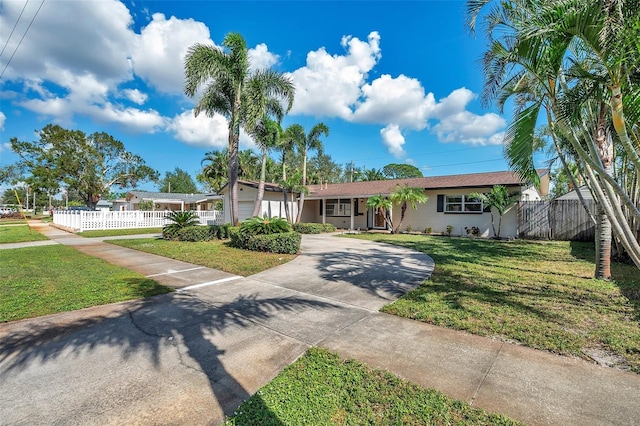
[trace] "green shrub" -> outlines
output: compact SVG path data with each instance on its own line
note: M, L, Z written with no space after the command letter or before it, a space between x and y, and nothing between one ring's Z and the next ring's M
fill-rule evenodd
M205 241L209 241L215 238L212 227L200 226L196 225L179 229L176 234L176 239L180 241L193 242Z
M323 232L327 233L332 232L336 232L337 230L337 229L334 225L329 223L322 224Z
M174 211L169 213L165 217L171 222L163 227L163 238L173 240L177 238L177 234L180 229L195 226L200 224L198 215L192 211Z
M323 225L319 223L297 223L293 225L293 230L302 234L319 234L323 232Z
M241 223L239 233L246 235L265 235L290 232L292 230L291 225L285 218L275 217L270 218L265 214L263 218L257 217L253 217L246 220Z
M243 247L245 249L255 251L288 254L296 254L300 248L301 236L298 232L292 231L292 232L263 235L255 235L243 237L241 236Z
M432 227L425 227L423 232L426 234L431 234L433 231Z

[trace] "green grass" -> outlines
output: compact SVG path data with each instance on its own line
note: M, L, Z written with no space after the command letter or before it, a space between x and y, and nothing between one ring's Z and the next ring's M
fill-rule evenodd
M153 234L159 234L163 232L161 226L156 228L143 228L121 229L95 230L79 232L78 231L77 235L90 238L95 237L123 236L126 235Z
M503 416L490 414L480 409L470 407L467 403L450 399L438 391L422 388L381 370L373 370L361 363L353 360L341 361L338 356L323 349L311 348L307 353L249 399L238 408L235 415L227 420L226 425L340 425L344 424L391 425L449 425L453 424L468 425L509 425L517 423Z
M383 308L384 312L445 327L463 330L483 336L491 336L556 353L594 359L606 364L640 373L640 273L633 265L612 263L613 282L592 279L594 271L594 244L570 242L503 241L411 235L394 235L368 234L354 237L396 244L429 254L435 261L436 267L432 277L415 290L393 303Z
M21 226L14 225L10 226L4 226L0 225L0 244L5 243L15 243L22 242L37 241L48 240L48 238L35 230L31 230L27 225Z
M133 239L129 240L113 240L108 242L114 244L183 261L200 265L238 275L247 276L255 274L287 262L293 259L296 255L267 253L250 251L229 247L228 243L217 240L202 242L183 242L158 239Z
M0 254L0 323L115 302L145 297L170 292L171 290L144 276L79 252L72 248L60 245L33 247L8 250L3 250Z

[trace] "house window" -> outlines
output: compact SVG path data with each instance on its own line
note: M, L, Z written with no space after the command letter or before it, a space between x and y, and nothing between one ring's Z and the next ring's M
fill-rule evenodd
M452 196L446 196L445 199L444 212L449 213L482 213L483 209L482 202L478 200L472 198L467 195L454 195Z
M325 212L327 216L351 216L351 199L327 199Z

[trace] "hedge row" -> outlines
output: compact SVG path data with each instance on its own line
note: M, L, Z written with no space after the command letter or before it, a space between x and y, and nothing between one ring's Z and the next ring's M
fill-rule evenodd
M294 231L290 232L262 235L244 235L240 233L231 233L231 246L253 251L268 252L286 254L295 254L300 250L301 234Z
M191 242L208 241L216 239L226 239L230 238L232 233L237 232L237 228L232 227L229 223L224 225L200 226L200 225L184 227L185 228L174 229L167 227L163 228L162 234L164 239L169 240L184 241Z
M335 232L336 228L334 225L326 223L325 224L317 223L297 223L293 225L293 230L302 234L317 234L331 232Z

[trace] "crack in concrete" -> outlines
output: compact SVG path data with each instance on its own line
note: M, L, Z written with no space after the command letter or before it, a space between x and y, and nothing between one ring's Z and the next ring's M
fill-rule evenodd
M493 359L490 365L483 376L474 393L472 397L469 402L469 405L473 405L482 387L485 382L488 375L490 373L494 366L503 348L506 343L503 341L500 346Z

